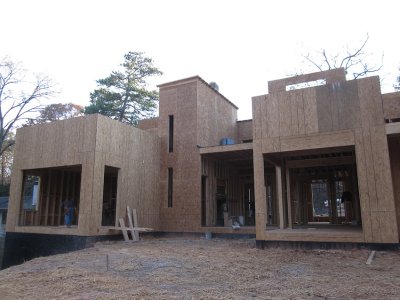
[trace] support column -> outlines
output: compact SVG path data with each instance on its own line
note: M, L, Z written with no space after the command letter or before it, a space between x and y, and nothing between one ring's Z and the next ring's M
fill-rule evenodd
M264 173L264 159L261 150L261 142L255 142L254 145L253 155L254 175L254 187L255 205L255 209L256 235L256 239L261 240L265 239L266 226L267 222L267 214L268 216L266 201L266 193Z
M279 211L279 225L280 229L284 229L284 219L283 204L282 185L282 174L281 167L279 166L275 166L276 178L276 186L277 196Z
M287 203L288 221L288 228L292 229L293 227L292 222L292 218L291 199L291 195L290 176L290 171L288 167L286 165L286 191Z

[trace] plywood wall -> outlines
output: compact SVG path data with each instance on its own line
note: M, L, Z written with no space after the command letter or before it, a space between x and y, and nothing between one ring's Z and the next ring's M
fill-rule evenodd
M394 194L396 210L397 222L398 226L400 223L400 137L398 136L394 136L389 138L389 152L390 158L391 168L393 183ZM399 234L400 236L400 231Z
M161 142L160 196L160 206L162 231L185 232L201 231L201 158L199 152L199 147L218 145L221 139L225 137L236 139L237 134L236 127L236 112L237 108L219 93L214 90L203 80L197 76L160 86L159 134ZM167 180L168 168L173 168L173 207L167 207L167 197L168 193ZM168 152L168 119L170 115L174 115L174 148L172 153Z
M17 225L22 193L23 170L78 165L82 165L82 174L83 182L81 185L80 204L85 206L91 199L91 189L92 187L90 166L93 166L98 115L92 115L85 117L80 117L53 123L21 128L17 130L16 139L16 146L14 154L14 159L7 225L7 231L18 231ZM83 221L79 228L70 230L71 234L79 234L81 229L85 226ZM42 229L48 233L52 232L44 229Z
M253 140L253 127L252 120L242 120L244 121L239 121L236 123L237 129L237 143L242 143L240 142L246 141Z
M125 216L126 204L138 210L139 225L157 228L159 223L158 206L159 146L158 137L154 134L140 130L99 115L91 115L57 122L22 128L17 131L15 155L15 161L12 174L13 178L10 195L8 231L21 231L29 232L30 228L18 228L17 224L23 176L23 170L78 165L82 166L78 227L70 229L67 234L86 235L94 235L108 233L101 228L104 171L105 165L119 168L119 177L117 197L117 214L121 217ZM56 228L35 228L35 232L50 233L59 233Z
M235 143L238 143L237 138L237 108L225 99L222 95L218 93L204 82L199 80L197 83L198 84L197 121L197 137L198 145L203 147L219 145L222 138L230 138L235 140Z
M383 107L384 115L385 119L390 121L394 120L398 121L400 118L400 92L396 92L392 93L382 94Z
M161 231L194 231L200 227L201 223L200 186L201 179L200 168L200 156L198 152L197 143L197 78L193 78L175 85L160 87L160 98L159 133L161 143L160 196L160 215L162 227ZM168 152L169 118L170 114L174 116L174 133L173 152ZM173 168L173 188L172 207L168 207L168 168Z
M398 242L398 233L387 139L385 131L384 113L378 76L344 82L339 75L339 81L334 81L335 76L328 80L326 85L291 91L284 91L285 84L296 83L297 78L273 82L270 86L270 94L253 98L254 170L261 169L255 164L263 162L261 155L268 153L337 147L355 145L364 237L366 242L390 243ZM264 187L256 183L256 201L261 202L264 194ZM322 74L317 74L309 78L323 78ZM261 211L261 217L266 213ZM257 207L263 207L261 203Z

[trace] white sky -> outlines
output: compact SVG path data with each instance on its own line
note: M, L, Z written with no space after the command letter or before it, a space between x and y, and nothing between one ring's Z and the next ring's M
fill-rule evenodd
M251 96L267 94L267 81L286 77L301 70L307 72L316 70L306 68L302 54L317 51L323 48L337 52L344 47L357 48L369 33L370 39L366 48L371 55L367 60L378 65L384 52L384 67L379 74L383 79L383 90L390 93L400 65L400 43L398 37L398 15L400 11L400 1L393 0L367 1L346 0L326 1L265 1L203 0L199 1L181 0L129 0L90 1L0 0L0 58L7 55L14 61L21 61L25 68L32 72L45 73L56 82L61 93L52 102L71 102L87 106L89 102L89 95L96 87L96 80L105 77L123 61L123 55L129 51L141 51L154 60L156 66L165 74L150 81L153 85L197 75L201 76L204 80L217 82L222 93L239 107L239 119L251 118Z

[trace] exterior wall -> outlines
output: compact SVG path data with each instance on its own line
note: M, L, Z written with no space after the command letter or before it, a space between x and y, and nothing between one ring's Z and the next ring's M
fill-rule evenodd
M200 192L199 184L200 170L200 158L198 154L196 132L197 100L197 84L196 80L190 80L181 84L170 86L160 88L159 136L161 141L160 195L160 216L163 231L193 231L199 226L200 210L200 205L197 200ZM173 168L173 198L172 207L168 207L168 168ZM169 119L170 114L174 116L173 148L173 152L168 153Z
M89 207L92 199L93 181L93 176L92 167L94 163L96 136L97 115L93 115L88 117L81 117L53 123L21 128L17 130L12 175L8 216L6 227L6 232L54 233L55 229L47 227L18 227L18 223L21 200L23 180L23 170L31 169L57 167L61 166L82 165L82 178L86 178L84 184L81 184L80 199L80 207ZM89 230L86 218L90 218L90 213L83 210L80 214L78 222L78 228L67 228L58 230L57 233L62 234L72 234L76 235L87 234Z
M214 146L219 145L221 139L226 137L234 139L237 144L237 107L235 106L220 94L218 93L204 82L200 80L197 83L198 91L197 114L197 142L201 147Z
M395 202L397 219L397 224L400 224L400 136L398 135L396 136L390 137L388 138L389 146L389 152L391 165L391 169L393 182L393 186L395 198ZM399 236L400 238L400 234L399 232Z
M150 132L151 132L157 135L158 133L158 127L159 119L157 116L156 118L141 120L138 125L137 128Z
M341 69L330 72L315 73L304 77L299 76L270 83L270 94L253 98L253 120L255 185L257 221L257 239L268 239L268 233L264 230L266 222L265 191L263 169L263 154L312 149L317 149L355 145L357 164L358 179L363 226L363 237L361 242L385 243L393 243L398 242L398 235L395 212L391 174L379 82L378 77L373 77L349 81L342 81L345 72ZM285 85L311 80L324 79L328 81L326 85L290 91L285 90ZM334 241L340 241L340 237L336 237ZM338 72L343 72L342 77Z
M103 191L104 166L109 166L119 168L118 180L117 199L117 218L126 216L126 207L135 208L137 212L139 226L146 227L150 227L156 230L159 228L159 196L158 192L159 186L159 167L160 148L158 136L150 132L144 131L99 115L98 118L96 140L96 149L94 170L94 174L97 178L96 184L93 189L92 212L90 230L90 235L95 235L99 233L98 229L101 223ZM100 229L100 232L106 233L108 232Z
M236 138L236 107L221 95L210 87L199 76L161 85L160 90L159 134L161 141L160 197L160 214L163 231L188 232L201 231L201 159L199 151L199 147L218 145L221 138L228 137ZM168 152L169 115L174 115L174 145L172 154ZM168 188L167 180L168 168L173 168L173 202L172 207L168 207Z
M400 92L394 92L396 93L391 93L383 94L382 96L383 106L384 116L386 120L387 120L400 119Z
M13 167L9 207L9 215L6 232L21 232L55 234L80 235L86 236L111 233L101 227L104 172L105 165L119 168L117 199L117 216L125 216L126 204L138 209L139 225L158 228L158 183L157 179L159 172L159 145L158 138L150 133L120 123L99 115L75 118L57 122L18 129L16 137L15 161ZM37 226L18 226L18 218L21 199L23 179L23 170L66 166L82 165L80 200L78 228L60 228Z
M253 125L252 120L245 120L241 121L238 121L236 125L237 125L237 142L239 143L245 141L253 140Z

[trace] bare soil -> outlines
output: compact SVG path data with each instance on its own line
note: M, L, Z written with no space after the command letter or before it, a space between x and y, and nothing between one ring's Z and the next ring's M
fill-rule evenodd
M164 239L146 238L139 242L130 244L122 242L98 243L95 247L66 254L38 258L17 266L0 271L0 299L254 299L400 299L400 253L396 251L378 251L371 265L365 264L370 252L366 250L324 250L256 249L254 240L192 239L162 238Z

